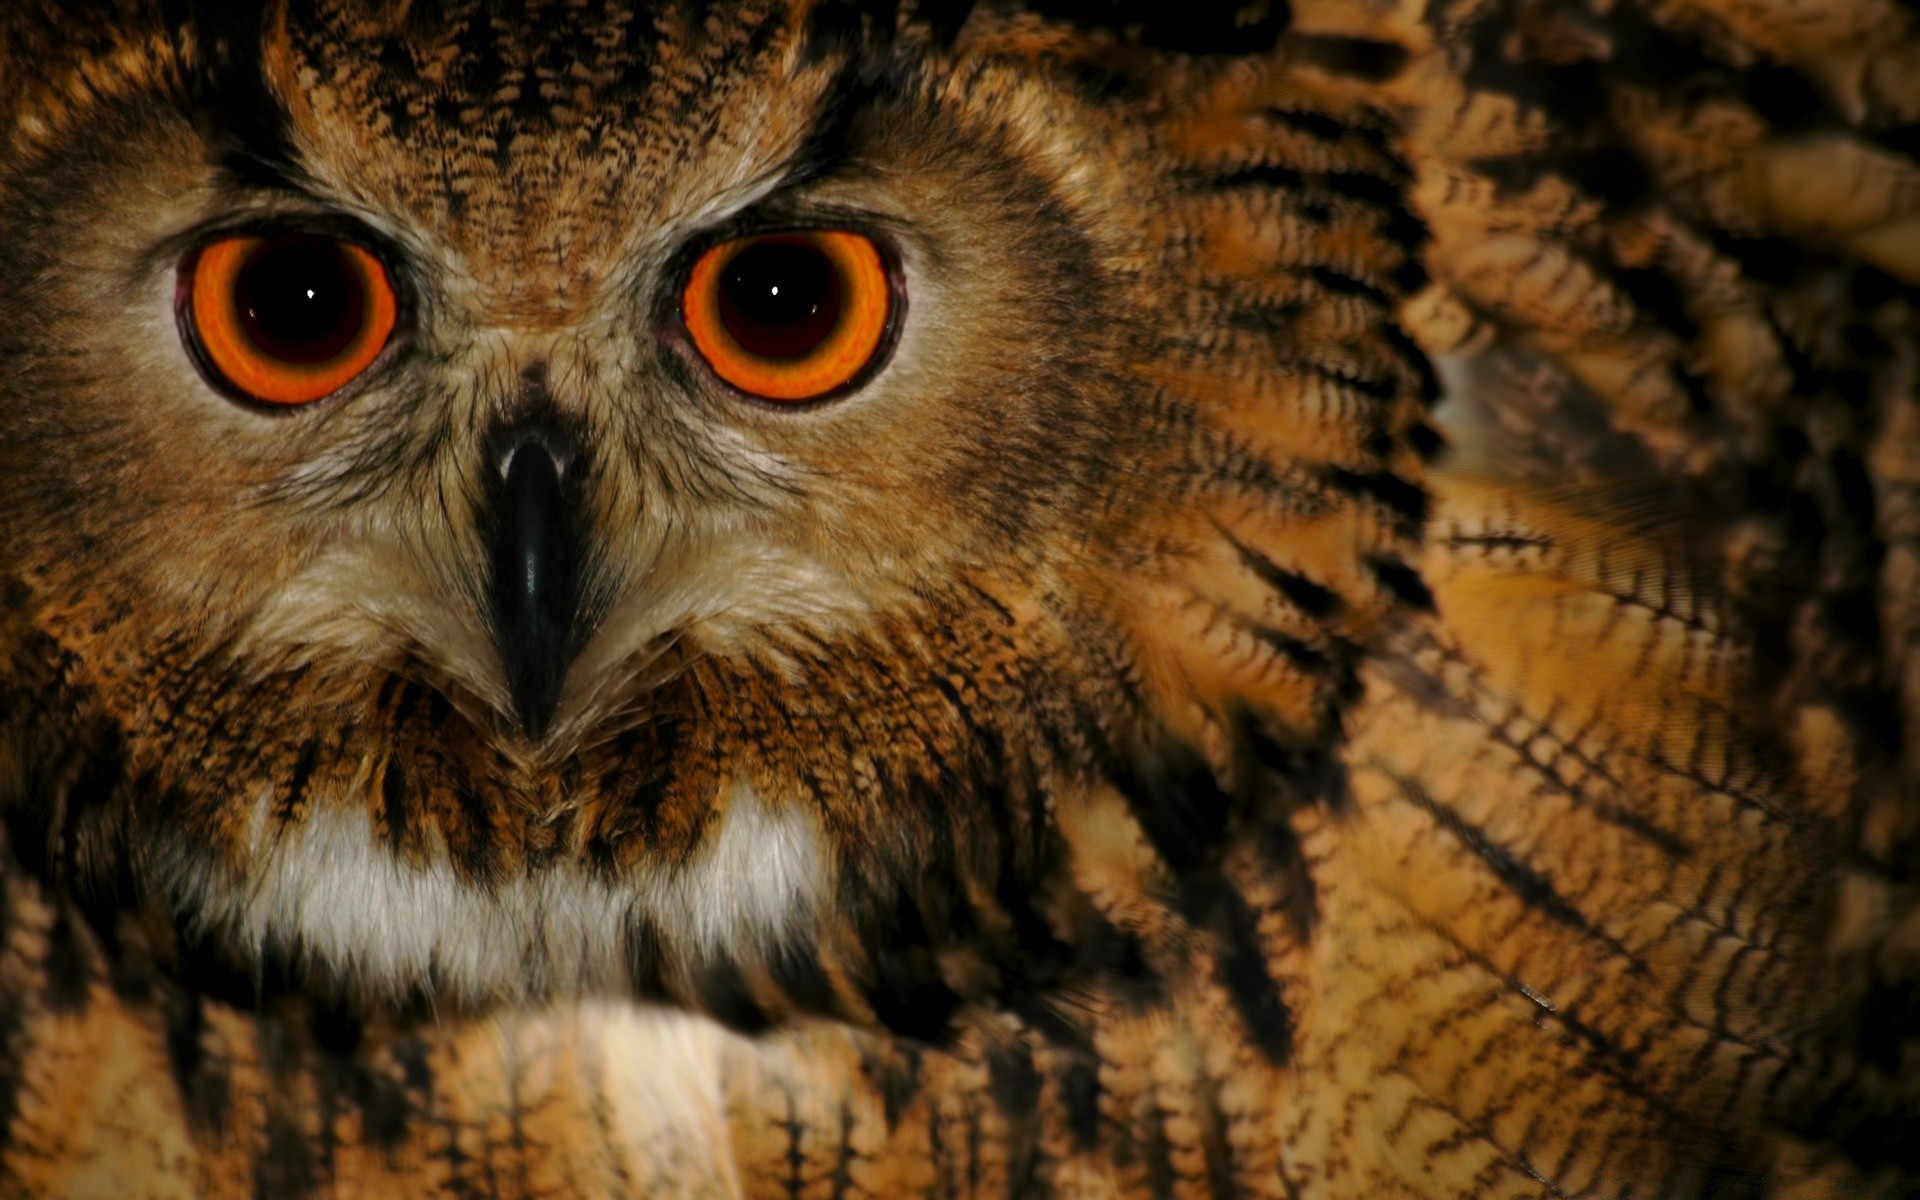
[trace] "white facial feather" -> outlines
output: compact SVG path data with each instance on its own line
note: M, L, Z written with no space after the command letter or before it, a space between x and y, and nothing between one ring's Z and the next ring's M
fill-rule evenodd
M699 954L716 956L741 943L761 947L775 946L804 922L810 925L827 899L830 873L823 839L815 823L790 807L769 808L749 786L736 782L727 809L688 868L660 876L644 891L654 918L688 941Z
M828 899L832 871L824 840L812 816L789 807L771 808L748 785L736 783L718 821L688 866L625 878L597 877L569 859L488 886L461 879L442 852L421 863L408 863L379 841L364 808L327 806L299 826L272 834L260 818L243 885L179 843L164 859L176 865L166 881L177 907L253 956L269 946L297 946L306 958L357 989L394 994L430 977L456 1000L523 999L555 992L620 989L628 931L641 922L671 941L690 964L725 956L760 956L809 933ZM274 798L268 792L255 810L263 815Z

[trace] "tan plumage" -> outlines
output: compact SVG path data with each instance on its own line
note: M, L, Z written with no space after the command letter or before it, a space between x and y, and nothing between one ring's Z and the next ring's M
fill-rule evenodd
M1152 5L604 5L296 0L264 6L127 2L0 11L0 813L0 1195L1502 1196L1904 1195L1920 1184L1920 822L1915 745L1920 34L1899 5L1381 3L1341 0L1171 13ZM342 229L380 250L403 302L392 353L325 400L269 414L211 389L175 326L182 256L221 230ZM905 303L883 360L844 395L788 412L754 405L706 372L674 304L694 251L718 235L820 225L867 230L895 256ZM582 551L552 724L529 717L498 602L501 489L526 446L551 456Z

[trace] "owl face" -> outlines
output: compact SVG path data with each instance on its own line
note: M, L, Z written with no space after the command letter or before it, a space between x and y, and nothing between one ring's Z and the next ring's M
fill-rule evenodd
M776 642L828 638L935 579L1037 552L1046 507L1081 508L1090 495L1071 469L1105 422L1051 347L1084 343L1104 301L1066 212L1006 154L1007 130L958 130L924 98L846 99L861 80L806 56L803 36L750 23L677 61L670 40L643 54L591 50L599 29L493 34L491 61L454 49L480 17L407 42L334 15L284 30L285 117L223 129L224 104L199 114L144 107L106 138L114 162L76 164L40 239L53 257L18 302L91 317L67 348L80 362L49 385L66 471L127 500L86 530L115 549L65 586L90 595L121 589L146 620L184 611L234 659L337 674L423 672L481 736L533 756L570 752L631 701L637 662L780 650ZM807 311L872 332L829 379L802 380L798 394L737 364L799 376L817 345L782 354L780 312L757 334L775 353L740 346L741 303L777 301L782 283L821 294ZM538 664L523 664L503 554L520 547L539 561L533 602L558 628ZM492 91L533 92L553 72L614 77L561 103L489 100ZM819 249L823 237L852 244L871 260L858 271ZM534 457L554 479L550 503L524 499ZM552 681L516 708L514 676L529 671Z
M1328 287L1322 324L1276 333L1232 316L1275 255L1266 190L1218 186L1216 163L1167 167L1169 105L1126 92L1124 53L1092 65L1029 20L880 24L836 7L535 9L508 19L484 5L359 6L342 1L126 30L113 52L61 40L9 99L0 300L16 327L0 349L0 555L7 577L7 800L45 864L244 962L283 957L350 989L480 999L586 986L669 994L747 1025L794 1008L935 1028L954 1003L1079 965L1104 918L1076 885L1057 813L1116 787L1140 799L1169 854L1194 858L1252 781L1245 738L1306 753L1335 721L1363 632L1391 608L1417 491L1399 482L1418 371L1339 313L1386 297ZM1352 403L1369 413L1344 462L1302 461L1309 425L1352 426ZM1291 406L1300 445L1248 432L1234 405ZM1282 389L1284 354L1333 355L1304 400ZM1381 219L1345 200L1327 221Z

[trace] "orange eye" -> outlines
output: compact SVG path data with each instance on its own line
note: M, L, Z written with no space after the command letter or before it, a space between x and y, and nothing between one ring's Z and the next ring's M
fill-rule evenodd
M390 340L397 318L397 299L384 267L368 250L349 242L317 235L293 234L268 237L240 236L222 238L203 247L189 265L185 308L195 348L216 381L257 402L279 405L303 405L333 393L366 370Z
M848 231L804 231L737 239L710 248L695 262L682 295L681 316L695 347L717 375L735 388L762 399L794 402L818 399L847 385L872 363L888 330L894 302L888 271L876 246L868 237Z

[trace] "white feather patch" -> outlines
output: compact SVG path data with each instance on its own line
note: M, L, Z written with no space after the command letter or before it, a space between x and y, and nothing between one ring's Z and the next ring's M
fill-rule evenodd
M297 947L301 955L351 986L375 993L395 993L430 981L462 1002L622 988L629 932L640 918L668 942L669 958L691 966L717 957L761 957L791 939L809 936L828 895L832 867L816 820L792 807L771 807L746 784L734 784L722 815L690 862L681 868L644 870L633 878L604 877L566 860L487 886L462 879L443 853L407 863L379 839L364 808L326 807L299 826L271 835L260 830L242 882L196 853L168 855L176 865L167 882L175 905L255 956L268 946Z
M739 944L768 948L787 938L799 917L813 921L827 897L829 874L824 846L816 825L789 807L771 809L745 783L736 783L718 827L709 834L700 852L685 869L664 875L642 890L652 917L703 956L720 956Z

